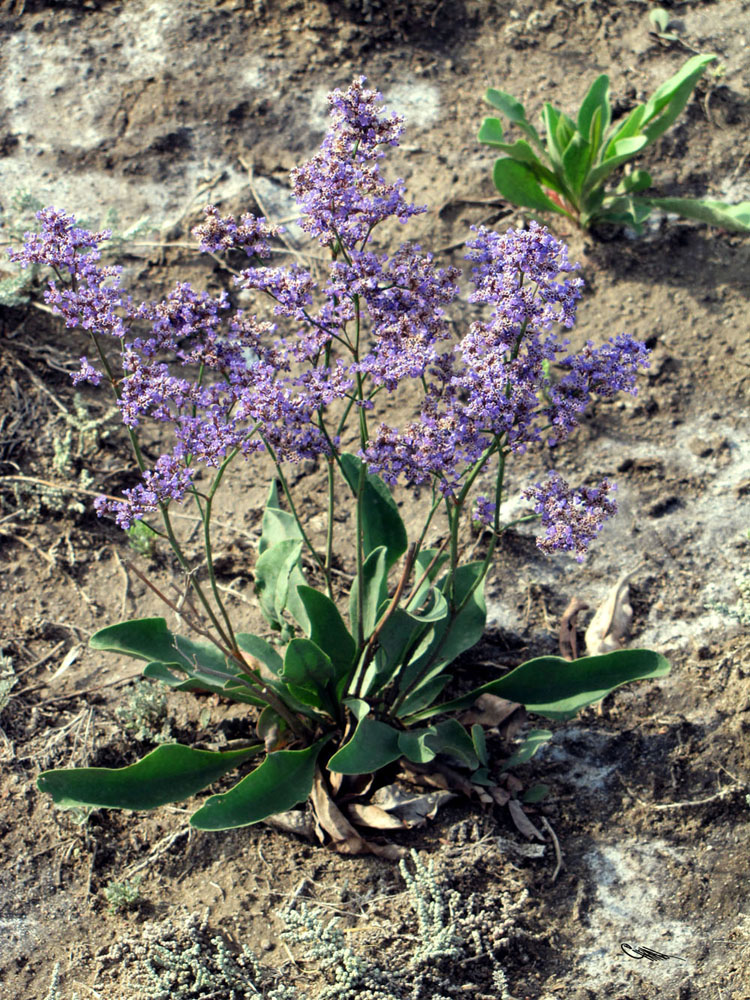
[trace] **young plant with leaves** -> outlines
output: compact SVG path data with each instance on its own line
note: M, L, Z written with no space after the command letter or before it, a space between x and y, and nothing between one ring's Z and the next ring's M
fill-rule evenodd
M493 116L485 119L478 135L479 141L499 149L506 155L495 161L493 177L496 188L506 200L539 213L554 213L568 217L585 229L603 223L628 225L639 232L654 208L729 230L750 231L750 201L733 206L715 200L672 197L663 198L642 194L652 186L651 175L642 169L624 173L615 188L606 188L607 179L631 161L664 134L682 112L706 67L717 58L713 55L695 55L675 75L659 87L646 103L639 104L623 118L613 122L608 75L602 74L592 83L575 120L546 102L542 113L544 137L527 120L523 105L505 92L489 88L484 98L525 136L508 144L501 121Z
M571 354L557 329L572 327L582 284L562 245L538 224L502 235L480 228L469 242L473 302L488 309L456 342L444 309L459 296L457 268L437 268L430 254L407 242L390 255L374 248L374 234L384 220L406 221L422 209L406 201L402 181L386 182L379 161L402 133L401 119L386 115L362 79L330 95L332 126L318 153L291 175L302 228L331 253L324 284L300 266L269 267L270 241L279 231L260 217L224 218L211 206L196 233L203 252L244 251L252 262L236 279L239 287L269 298L286 335L254 314L231 310L228 295L213 296L180 282L161 302L137 304L120 289L118 269L99 265L99 246L107 234L86 232L54 208L39 213L42 229L14 257L23 264L47 264L57 272L46 299L72 325L90 331L97 366L84 357L75 381L108 382L117 399L142 479L119 500L101 497L95 507L125 529L155 514L184 571L195 614L182 613L199 638L173 634L162 617L129 621L99 630L90 645L145 660L144 675L177 690L209 691L248 706L248 745L221 753L168 743L127 767L48 770L38 780L58 805L147 809L191 797L236 768L262 758L231 790L208 797L190 819L197 829L215 830L248 825L312 799L319 818L336 816L332 795L346 776L372 775L400 760L424 767L444 755L469 771L474 786L493 782L482 726L467 729L454 716L485 691L504 696L547 718L566 718L625 682L667 673L664 657L644 650L623 650L570 662L554 656L532 660L472 691L445 700L450 664L480 639L485 623L484 583L506 524L499 514L506 468L515 453L559 442L573 430L591 396L635 391L636 374L648 362L645 347L624 334ZM254 571L257 602L270 628L268 637L243 632L217 585L211 532L213 502L230 465L265 451L275 464ZM540 547L582 554L615 508L611 482L574 489L556 472L526 492L543 528ZM289 465L314 459L326 470L329 497L325 543L315 545L289 477ZM189 500L203 522L205 549L200 566L192 566L172 525L172 508ZM391 491L398 483L423 488L431 498L422 530L410 540ZM175 445L149 468L138 438L145 420L161 421ZM374 419L375 406L400 390L415 403L415 418L402 427ZM484 558L462 561L461 533L473 515L491 530ZM342 602L334 584L336 562L353 570L353 584ZM490 495L476 496L480 474L491 475L494 487ZM341 449L354 432L357 452ZM348 515L351 531L336 527Z

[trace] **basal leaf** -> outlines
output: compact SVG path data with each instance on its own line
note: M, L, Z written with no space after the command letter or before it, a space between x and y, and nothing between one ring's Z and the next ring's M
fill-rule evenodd
M359 629L359 593L362 588L362 632L365 639L373 633L378 617L378 611L387 596L387 575L386 548L381 546L370 553L363 565L361 578L355 578L350 593L350 618L353 634L357 636Z
M503 126L498 118L488 117L484 119L478 135L478 141L490 145L505 145Z
M386 565L388 570L407 549L407 538L406 531L397 506L386 484L376 475L368 473L365 478L362 505L363 544L365 557L381 546L386 548ZM341 456L341 466L350 488L355 495L357 494L362 463L358 456L344 452Z
M496 188L505 199L513 204L541 212L552 212L570 216L563 208L551 200L543 191L531 168L527 165L507 158L502 158L495 161L493 173L493 178Z
M584 707L598 701L623 684L637 680L661 677L669 673L670 665L662 655L651 650L623 649L601 655L569 661L557 656L540 657L526 662L500 678L483 685L464 696L412 715L410 721L415 722L440 712L451 712L468 707L483 693L488 692L524 705L528 711L553 719L569 719Z
M540 137L536 130L526 119L524 106L509 94L495 89L491 88L486 91L485 100L499 111L512 123L518 126L542 152L544 148Z
M573 195L577 195L581 192L592 158L592 148L589 142L581 136L577 134L572 138L563 155L563 167L567 186Z
M43 772L36 781L39 789L52 795L54 803L64 809L85 806L100 808L119 808L133 810L152 809L165 804L186 799L203 789L258 751L260 746L235 751L217 752L198 750L178 744L166 744L158 747L138 762L122 768L84 768L55 770Z
M750 201L732 205L713 200L680 198L649 198L641 199L652 208L658 208L666 212L674 213L684 218L691 219L731 231L742 232L750 232Z
M283 665L282 658L270 643L258 636L248 633L236 633L235 637L238 647L244 652L248 653L266 667L273 675L278 676L281 672Z
M609 95L609 77L605 74L601 74L592 84L581 105L578 116L577 123L578 133L592 144L595 151L598 147L598 139L595 134L597 131L599 136L606 131L609 126L611 115L611 111Z
M282 541L295 540L301 541L303 537L298 524L292 514L281 509L277 483L275 479L271 483L269 495L263 515L261 533L258 548L260 554Z
M322 740L305 749L276 751L268 754L262 764L226 793L211 796L191 818L189 823L195 828L205 830L219 830L235 828L254 824L274 814L286 811L307 799L311 791L318 755L327 740Z
M308 637L328 655L335 669L335 677L337 681L351 670L356 650L355 642L348 630L335 604L323 593L307 586L299 586L298 595L306 610L309 622Z
M666 131L681 113L705 68L718 57L714 55L698 54L689 59L677 73L658 88L645 105L642 124L649 143L653 141Z
M434 732L426 739L427 745L437 752L446 754L456 759L466 766L473 770L479 766L479 761L475 752L472 738L463 726L455 719L449 719L431 727Z
M268 621L274 628L281 629L283 622L283 612L287 605L292 572L298 565L303 543L295 539L288 539L276 543L262 552L255 565L255 591L258 597L261 610Z
M287 647L284 659L284 666L281 678L295 696L307 704L323 709L333 715L335 710L333 689L336 677L332 662L325 652L310 639L297 638L291 640Z
M544 729L529 731L516 752L504 762L501 771L504 771L528 761L535 755L539 748L552 738L552 732Z
M332 756L328 763L328 769L336 773L353 774L370 774L398 759L401 755L398 731L384 723L366 716L359 722L351 739Z

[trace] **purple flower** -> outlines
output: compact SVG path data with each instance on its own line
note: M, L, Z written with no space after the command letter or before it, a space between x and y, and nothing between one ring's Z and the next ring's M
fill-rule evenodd
M153 470L146 470L143 475L143 483L131 489L124 490L125 501L116 501L103 496L98 497L93 504L99 517L106 513L114 514L117 525L126 530L132 526L134 522L155 511L163 504L169 504L172 500L181 501L191 486L193 471L183 466L170 456L164 454L157 461Z
M616 514L617 506L609 494L617 488L605 478L597 487L581 487L574 489L556 472L550 472L546 483L539 483L523 492L524 497L533 501L535 512L541 515L542 526L546 529L544 536L537 540L538 547L548 553L558 550L575 552L577 561L582 562L589 544L602 529L604 521Z
M75 386L83 382L88 382L95 386L99 385L102 377L102 373L93 367L89 362L85 355L80 358L80 369L71 375L71 380Z
M402 179L388 185L381 174L377 163L384 155L382 145L396 146L402 131L402 119L394 114L387 118L379 105L382 101L381 95L364 87L365 77L353 82L346 92L336 91L329 95L331 125L318 153L304 164L292 171L293 193L302 213L300 226L323 245L351 250L358 244L363 248L375 226L392 216L404 224L412 216L427 209L406 203Z
M199 242L200 252L222 252L232 250L242 250L249 256L264 258L270 257L271 251L268 240L279 235L282 231L281 227L267 223L264 217L257 218L251 214L243 215L239 223L231 216L222 218L215 206L209 205L204 210L206 221L192 230L193 234Z
M479 521L484 524L489 526L494 523L497 504L485 496L480 496L476 498L473 519Z

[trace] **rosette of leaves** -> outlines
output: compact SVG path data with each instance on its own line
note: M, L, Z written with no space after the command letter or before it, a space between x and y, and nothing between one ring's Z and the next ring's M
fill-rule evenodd
M564 720L626 682L666 675L669 663L657 652L631 649L570 661L551 655L527 661L504 676L448 701L442 695L452 678L449 664L480 640L485 624L484 582L488 567L484 560L465 564L450 573L445 552L427 548L413 556L395 500L381 478L363 471L358 457L343 453L340 464L352 488L362 487L363 566L351 589L347 622L330 596L307 585L301 561L302 537L294 516L282 509L275 484L264 512L255 579L257 598L270 627L287 643L283 651L257 635L236 633L237 649L229 650L171 633L163 618L140 619L104 628L91 638L92 647L146 660L143 675L176 690L210 691L255 708L257 741L234 750L210 751L177 744L163 744L132 765L120 768L84 768L44 771L37 783L61 808L90 807L144 810L187 799L239 767L247 771L230 790L207 797L189 821L197 829L219 830L252 824L305 802L320 779L328 790L339 786L342 775L372 775L402 759L425 766L441 757L466 770L473 785L493 785L482 725L464 726L454 716L487 691L523 705L532 714Z
M493 177L496 188L507 201L540 213L550 212L570 218L585 230L602 223L631 226L637 233L654 209L734 231L750 232L750 201L732 206L716 200L650 196L644 193L653 186L649 172L639 169L624 173L615 188L608 187L607 181L662 136L681 114L706 67L716 59L715 55L700 54L690 58L678 72L658 88L647 102L639 104L623 118L613 121L608 75L602 73L591 85L574 120L547 101L542 111L543 135L527 120L524 106L509 94L491 87L484 98L525 136L510 144L506 139L500 118L486 117L478 135L479 141L502 151L504 155L494 163Z

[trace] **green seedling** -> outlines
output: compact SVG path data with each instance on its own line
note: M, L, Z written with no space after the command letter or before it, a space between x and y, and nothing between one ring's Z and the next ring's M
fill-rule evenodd
M504 91L489 88L484 98L525 135L513 143L506 142L502 122L493 116L485 119L478 135L479 141L499 149L505 154L494 163L493 183L505 200L540 213L554 213L569 218L585 230L602 223L631 226L638 233L654 208L732 231L750 232L750 201L733 206L715 200L672 197L654 197L642 194L653 186L650 174L641 168L624 174L614 189L606 186L607 180L661 137L681 114L706 67L716 60L716 56L700 54L690 58L676 74L658 88L646 103L638 104L626 117L613 122L609 78L605 73L596 78L586 94L575 121L549 103L545 103L542 116L545 131L543 136L528 122L524 106Z

